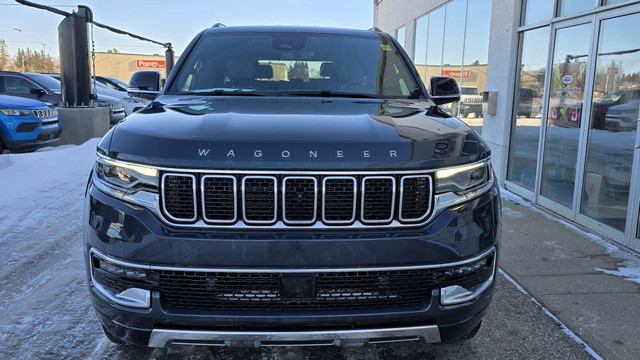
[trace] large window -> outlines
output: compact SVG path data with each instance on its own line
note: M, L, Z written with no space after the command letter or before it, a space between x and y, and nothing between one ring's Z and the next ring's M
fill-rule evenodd
M482 93L485 89L491 13L491 0L454 0L435 10L416 19L415 24L414 62L418 71L424 82L428 84L429 78L433 76L448 76L454 78L461 88L461 102L445 106L445 110L465 121L477 131L482 132Z
M396 39L401 46L404 47L405 47L405 36L406 28L404 25L396 30Z
M546 74L548 45L550 32L549 26L527 31L520 35L520 57L515 92L515 100L513 112L514 120L514 126L512 132L507 179L533 191L535 183L537 163L544 88Z

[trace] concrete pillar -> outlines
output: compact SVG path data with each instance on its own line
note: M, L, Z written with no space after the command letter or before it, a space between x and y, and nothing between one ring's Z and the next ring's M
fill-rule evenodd
M103 107L97 107L95 108L58 108L62 130L62 136L58 144L72 144L79 145L90 139L104 136L110 128L110 112L109 108Z
M492 149L492 161L497 178L501 184L506 177L511 121L515 74L514 73L513 65L516 60L517 52L515 40L518 16L517 11L518 6L514 6L513 0L493 0L490 33L486 91L496 91L498 97L496 115L485 114L482 135Z

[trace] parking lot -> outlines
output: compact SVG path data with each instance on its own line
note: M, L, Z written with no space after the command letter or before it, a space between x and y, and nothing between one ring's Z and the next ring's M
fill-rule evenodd
M90 305L81 251L82 233L82 201L87 176L93 162L96 139L79 146L64 146L28 154L0 155L0 185L3 195L0 199L0 205L4 210L0 218L0 300L0 358L5 359L235 359L403 359L466 358L571 359L590 358L589 354L535 303L501 275L498 280L493 302L478 337L464 343L429 345L414 343L406 343L358 348L289 348L225 349L201 347L179 347L149 350L114 345L105 338Z

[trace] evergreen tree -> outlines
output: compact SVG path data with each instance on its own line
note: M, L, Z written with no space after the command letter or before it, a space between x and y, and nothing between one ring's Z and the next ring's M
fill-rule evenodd
M0 70L8 70L10 63L10 55L5 40L1 39L0 40Z
M309 72L308 63L300 61L296 61L292 64L288 66L288 79L303 79L303 81L308 82L309 80Z

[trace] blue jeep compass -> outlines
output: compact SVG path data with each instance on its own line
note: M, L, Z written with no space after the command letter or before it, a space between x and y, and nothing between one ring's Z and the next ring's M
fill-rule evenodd
M50 104L35 100L24 98L5 95L0 95L0 154L5 150L32 150L50 144L59 140L62 131L58 116L57 110Z
M431 77L429 92L401 47L390 36L375 29L369 31L304 27L226 27L217 25L198 34L184 52L161 90L153 72L131 79L143 95L156 97L148 107L117 124L98 144L96 164L88 183L85 205L84 248L90 295L107 337L113 342L153 347L191 344L215 346L352 345L414 340L436 342L468 338L476 335L493 294L500 233L500 199L487 145L468 125L442 111L439 105L458 101L461 93L454 79Z

